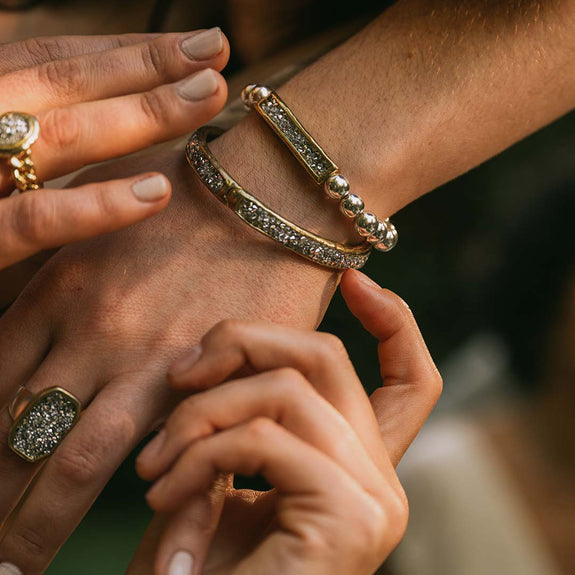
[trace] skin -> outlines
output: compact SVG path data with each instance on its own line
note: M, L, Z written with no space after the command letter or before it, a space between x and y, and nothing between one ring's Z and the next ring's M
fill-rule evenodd
M0 107L1 111L24 110L38 117L41 127L40 139L33 145L33 157L39 181L63 175L80 167L129 153L179 134L204 122L215 114L223 104L226 92L223 78L211 70L217 90L210 96L198 101L185 98L181 88L201 70L211 66L222 68L227 60L228 48L223 38L221 53L206 61L195 61L186 56L180 48L182 40L199 32L186 35L135 35L88 38L33 39L0 47ZM133 186L155 175L143 174L124 180L112 180L65 191L52 190L6 198L13 188L12 175L7 163L3 161L0 174L0 220L3 241L0 250L0 270L41 250L84 239L122 228L151 215L166 206L170 195L170 183L158 173L158 186L164 190L155 198L142 200L133 194ZM9 88L15 84L28 88L17 92ZM167 65L156 65L160 60Z
M143 478L156 481L146 499L160 515L154 521L166 529L159 545L154 539L155 524L151 526L128 573L168 573L173 557L184 550L194 558L193 573L300 573L356 575L373 573L401 539L407 520L407 501L394 470L399 455L412 440L441 392L441 380L410 311L400 297L380 288L358 271L345 273L341 289L351 311L379 341L378 352L384 384L373 396L387 395L381 419L402 432L384 443L376 416L341 342L334 336L256 322L224 321L203 337L200 345L173 367L170 376L173 388L195 393L178 406L161 432L138 457L138 471ZM274 492L236 491L231 483L222 484L221 473L262 474L277 488ZM229 380L230 376L249 366L252 376ZM415 408L408 415L402 408L408 397ZM232 525L243 525L240 533Z
M316 327L333 293L339 277L292 255L245 227L211 197L190 174L179 150L140 159L130 158L86 175L84 181L139 173L142 165L168 173L175 190L169 207L153 219L122 232L60 251L40 272L0 323L0 380L8 382L0 392L3 405L22 382L35 391L57 380L89 405L81 421L48 462L0 544L0 558L21 565L29 574L41 573L123 459L143 436L161 425L179 398L163 384L169 364L223 318L263 319L300 327ZM302 121L332 156L371 210L383 218L426 192L467 170L572 108L575 97L574 45L575 5L570 1L497 3L482 1L464 4L424 0L401 0L358 35L297 76L280 91ZM257 118L250 117L212 145L222 164L248 189L293 220L340 240L349 236L333 203L323 197ZM7 433L0 431L0 470L6 486L0 498L0 509L11 510L34 473L14 460L4 444ZM56 528L43 517L61 517ZM398 432L383 426L384 438ZM10 422L0 422L5 432Z

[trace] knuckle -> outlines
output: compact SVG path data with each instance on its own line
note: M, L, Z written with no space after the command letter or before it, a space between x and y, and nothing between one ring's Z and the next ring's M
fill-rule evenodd
M100 464L99 458L90 450L79 446L66 448L56 452L53 459L59 475L69 484L76 486L83 486L92 484L98 476L99 472Z
M75 96L82 93L85 89L86 83L86 71L82 69L81 61L74 59L51 60L44 63L37 68L38 78L40 84L48 87L56 97L67 96Z
M276 382L273 387L280 389L282 393L291 396L298 396L304 391L311 389L311 385L302 373L293 367L284 367L276 370L275 375Z
M70 108L66 109L59 108L55 108L46 113L42 119L42 133L41 138L52 148L69 151L74 149L78 144L81 131L81 119L77 113Z
M70 47L70 43L66 37L33 37L25 40L21 43L22 50L29 55L29 59L35 63L40 63L49 60L53 61L60 60L69 56L71 52Z
M47 543L45 534L35 527L30 525L21 525L16 527L7 539L6 544L12 552L29 560L33 558L41 557L45 555L47 550Z
M140 98L141 106L145 119L154 126L159 126L165 129L166 121L170 118L171 112L170 104L165 97L165 92L156 89L143 93Z
M240 340L243 336L247 327L245 323L241 320L228 318L221 321L216 325L213 331L215 338L221 338L227 342Z
M317 333L319 345L316 346L316 352L320 360L326 362L333 363L334 360L342 359L349 361L348 351L342 341L335 335L328 333Z
M254 443L269 438L271 434L275 432L278 426L274 421L266 417L260 416L251 420L247 425L247 430L249 435L254 442Z
M158 41L156 40L143 45L141 53L144 66L144 69L151 74L159 77L163 77L163 73L164 67L163 62L164 60L161 47Z
M430 379L429 388L430 396L434 403L438 401L442 393L443 389L443 379L441 375L436 368L434 374Z
M55 207L53 203L48 201L38 202L34 196L30 195L26 195L21 197L17 208L14 212L12 227L18 240L28 245L37 246L42 244L49 230L55 227L57 220L57 216ZM46 200L46 196L42 199Z

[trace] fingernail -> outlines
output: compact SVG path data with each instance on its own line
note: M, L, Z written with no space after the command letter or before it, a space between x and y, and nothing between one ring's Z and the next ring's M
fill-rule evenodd
M182 98L192 101L199 101L213 95L216 91L218 87L218 81L216 72L211 69L206 69L199 72L179 84L179 93Z
M0 575L22 575L22 573L19 568L18 568L14 565L10 563L3 563L1 564L0 565Z
M190 37L184 40L181 45L181 49L187 57L193 60L207 60L219 54L223 49L223 40L220 28L215 27Z
M132 191L134 195L139 201L146 202L154 202L163 198L167 195L169 188L167 179L163 176L157 175L136 182L132 186Z
M373 288L377 288L379 290L383 289L374 281L370 278L361 272L356 272L357 275L360 282L364 284L365 286Z
M149 489L146 495L147 500L153 499L156 495L162 491L167 483L167 477L168 476L164 475Z
M193 575L194 560L192 556L188 552L184 551L177 551L172 558L169 566L168 575Z
M198 344L191 349L187 354L179 358L172 366L169 371L174 376L180 375L186 372L192 368L197 362L201 356L202 352L202 348L200 344Z
M166 434L165 430L163 428L146 446L139 455L138 459L150 459L156 457L161 451L165 440Z

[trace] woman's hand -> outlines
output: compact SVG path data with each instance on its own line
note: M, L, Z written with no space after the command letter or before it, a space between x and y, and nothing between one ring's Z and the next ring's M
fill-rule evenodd
M10 111L24 111L38 117L41 129L39 139L31 148L38 178L43 181L72 172L86 165L133 152L181 135L208 121L220 110L226 100L226 84L217 71L223 68L228 59L229 46L218 28L188 34L44 38L0 46L0 114ZM65 192L48 190L0 200L0 269L41 250L118 229L153 214L166 205L170 190L169 182L157 174L141 174L125 180L104 182ZM14 186L7 162L3 162L0 168L0 197L9 195Z
M138 458L138 470L144 478L158 480L147 496L152 508L169 516L158 550L153 541L158 525L152 528L132 566L132 573L151 573L154 552L156 575L269 574L359 575L373 573L402 538L407 519L407 503L393 467L419 429L438 397L442 383L408 307L395 295L378 287L359 272L346 272L341 288L351 310L380 341L379 356L384 385L374 397L388 394L380 416L387 427L382 435L373 409L340 342L333 336L258 323L227 321L213 328L193 351L173 366L171 378L174 388L189 391L208 389L183 401L161 431ZM267 493L237 491L222 482L221 474L263 474L276 490ZM256 375L227 381L247 367Z

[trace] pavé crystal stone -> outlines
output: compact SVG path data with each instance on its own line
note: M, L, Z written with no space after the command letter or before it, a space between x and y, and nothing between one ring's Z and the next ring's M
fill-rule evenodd
M23 140L30 131L30 124L27 117L17 113L11 112L0 116L0 145L5 146L14 146Z
M227 188L225 180L220 170L204 147L205 145L197 132L190 139L186 151L189 162L205 185L223 201L231 207L237 215L257 230L297 253L306 257L319 264L338 269L347 268L359 269L365 264L370 254L369 251L347 254L341 253L338 249L327 246L305 235L299 230L288 223L269 213L266 208L245 197L240 197L235 205L230 205L225 197Z
M80 413L80 404L75 398L59 388L54 388L43 393L31 403L15 421L10 434L10 444L12 448L18 455L31 462L37 461L51 454L74 425Z

